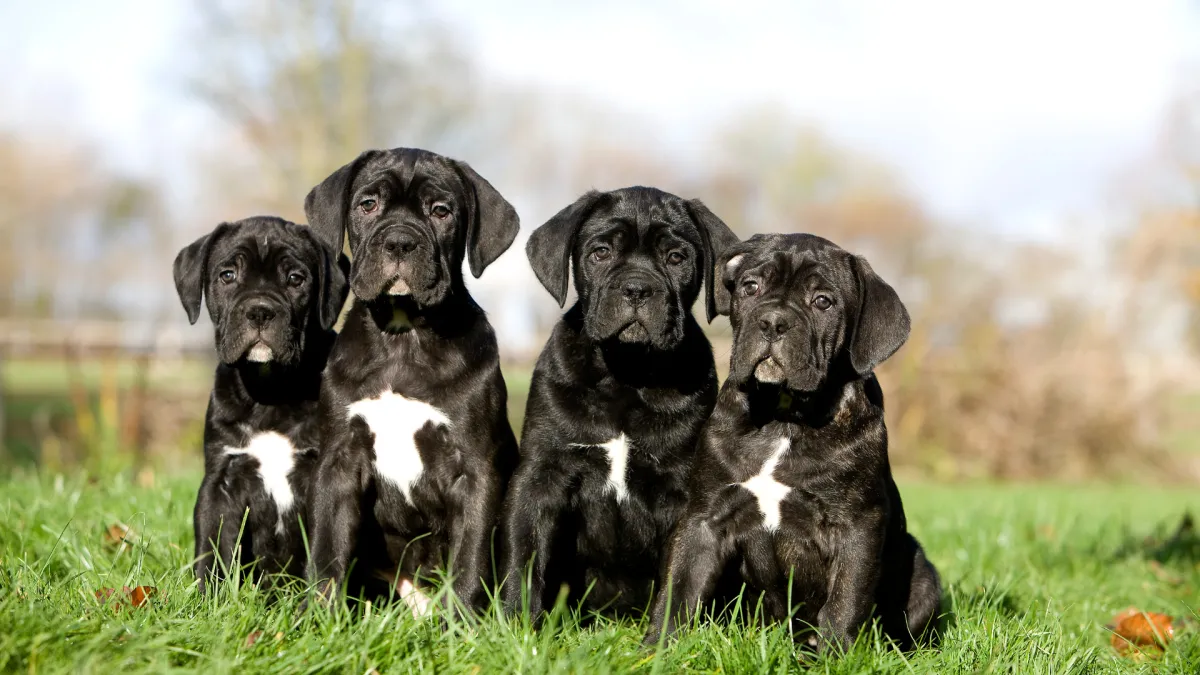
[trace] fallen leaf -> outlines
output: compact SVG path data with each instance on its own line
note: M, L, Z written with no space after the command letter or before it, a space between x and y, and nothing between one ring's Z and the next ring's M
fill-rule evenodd
M1112 621L1107 627L1112 632L1111 643L1113 647L1119 654L1139 658L1147 656L1157 656L1175 636L1174 619L1167 615L1151 612L1145 612L1133 607L1129 607L1115 615Z
M104 532L103 539L105 545L115 548L119 547L123 549L127 542L132 544L134 537L134 533L128 525L119 522L108 526Z
M157 594L157 588L149 586L138 586L129 590L127 594L130 600L130 604L134 607L141 607L148 603L150 599Z
M264 633L260 630L254 631L248 634L245 640L245 647L248 648L253 646Z
M149 603L150 599L157 595L157 588L149 586L143 586L131 587L125 586L119 591L106 587L93 592L95 597L102 605L114 601L113 606L114 612L119 612L127 604L135 608L140 608Z

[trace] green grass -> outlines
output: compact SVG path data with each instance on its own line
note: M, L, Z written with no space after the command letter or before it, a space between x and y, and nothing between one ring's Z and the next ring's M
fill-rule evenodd
M784 628L710 625L689 631L658 655L640 648L642 624L601 620L582 629L572 612L561 613L553 627L532 633L525 622L488 617L473 622L451 621L445 631L438 622L412 619L397 608L372 607L368 613L314 611L297 618L295 593L273 603L257 588L226 586L217 597L204 598L193 592L189 570L191 548L190 515L198 476L176 479L155 488L138 488L119 476L97 481L43 477L10 477L0 489L0 672L284 672L396 673L418 671L453 673L554 672L778 672L806 670L824 673L913 672L1107 673L1112 672L1197 673L1200 669L1200 637L1186 630L1159 660L1137 663L1115 656L1103 626L1113 614L1127 606L1191 617L1200 605L1200 544L1195 538L1170 538L1183 512L1200 510L1200 492L1140 488L949 486L910 484L903 489L911 526L941 572L956 612L941 648L902 656L868 637L841 659L798 661ZM156 585L166 599L141 609L116 612L92 599L95 588ZM103 543L104 528L119 521L132 526L137 540L123 551ZM257 630L263 636L249 648L245 638Z
M95 390L108 383L122 389L132 386L140 376L137 363L129 356L110 360L87 359L74 363L58 358L36 359L14 359L0 362L0 385L9 394L48 394L65 393L73 386L81 386L88 390ZM211 385L214 363L203 359L187 359L153 362L146 374L148 384L153 390L204 389Z

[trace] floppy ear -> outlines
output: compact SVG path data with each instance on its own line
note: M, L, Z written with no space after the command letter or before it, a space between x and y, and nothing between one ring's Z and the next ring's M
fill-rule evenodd
M745 246L735 245L728 248L718 257L714 267L714 275L712 300L714 313L726 316L730 315L732 298L728 285L732 280L732 273L741 260L745 252ZM728 267L732 264L733 268Z
M330 330L336 322L345 302L349 289L347 281L349 269L349 261L340 250L335 251L310 227L300 226L300 230L308 237L320 255L317 270L318 277L317 282L318 294L316 307L318 319L323 330Z
M726 315L729 309L728 293L724 291L722 280L718 275L717 263L728 248L737 244L740 240L729 228L698 199L694 199L687 202L689 213L700 231L704 245L703 258L704 270L705 302L707 319L710 323L718 313L718 304L716 298L718 286L725 294L724 303Z
M362 153L356 159L336 170L322 182L310 190L305 200L304 209L309 224L320 238L331 246L336 253L343 251L346 223L349 207L350 192L354 179L364 164L375 156L378 151L370 150Z
M207 261L211 243L217 239L219 233L227 227L228 223L221 223L212 232L203 236L179 251L173 264L173 277L177 292L191 324L196 324L200 314L203 291L207 283Z
M853 256L860 292L860 304L855 328L850 341L850 358L852 367L861 375L865 375L897 351L906 341L910 331L910 316L895 290L878 276L862 256Z
M602 193L592 190L582 196L574 203L563 209L531 234L526 246L526 254L534 273L542 284L562 307L566 301L572 253L575 236L579 228L588 217Z
M195 324L199 317L204 286L206 282L205 265L208 249L209 235L205 235L178 252L173 265L173 276L177 292L191 324Z
M474 196L467 237L467 251L470 269L473 276L478 279L485 269L510 247L519 229L519 218L514 208L492 185L465 162L454 161L463 176L471 185Z

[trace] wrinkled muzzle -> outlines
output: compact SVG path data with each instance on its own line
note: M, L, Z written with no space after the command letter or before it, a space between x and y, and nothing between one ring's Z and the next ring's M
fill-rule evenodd
M631 344L642 344L664 350L673 349L683 339L683 308L679 307L678 296L664 280L644 271L634 270L611 275L605 281L594 286L592 300L588 303L585 325L590 337L598 341L614 339Z
M243 359L256 363L290 364L298 360L303 350L303 317L295 317L289 305L277 299L258 295L238 299L222 317L216 332L216 345L219 357L223 363L233 364Z
M351 272L351 289L358 298L372 300L385 296L410 296L417 304L426 306L438 304L445 298L449 284L449 272L441 254L441 248L431 234L411 225L401 224L379 227L356 249Z
M738 323L733 349L732 374L741 381L753 381L799 391L816 391L824 381L828 367L828 359L824 356L810 321L796 312L777 305L758 307Z

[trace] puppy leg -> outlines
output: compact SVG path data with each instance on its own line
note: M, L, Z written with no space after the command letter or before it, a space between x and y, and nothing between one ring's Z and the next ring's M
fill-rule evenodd
M328 600L343 582L354 553L361 517L361 497L363 482L361 469L344 453L331 452L322 455L313 480L310 503L311 551L308 572L309 580L317 586L317 592Z
M862 627L871 616L877 586L880 578L884 519L881 513L866 513L855 523L855 527L840 534L833 560L826 602L818 613L818 628L821 634L820 650L836 649L847 650L857 638Z
M672 540L664 568L665 573L652 610L651 626L643 642L648 646L657 644L664 631L668 637L676 631L681 620L686 621L711 598L729 555L728 547L710 524L703 519L697 518L681 522Z
M195 558L194 569L200 591L204 592L210 580L216 581L225 577L226 573L237 574L235 557L244 509L239 509L221 487L219 475L210 474L205 477L201 485L194 511ZM245 548L250 542L244 541L240 544Z
M452 567L454 591L461 602L472 611L483 610L486 600L485 588L491 577L491 533L501 497L498 477L490 470L490 462L484 471L468 470L455 485L454 491L460 510L451 525L450 563Z
M568 488L572 483L573 476L557 467L536 462L538 449L525 449L525 453L530 459L522 463L513 478L505 503L503 526L506 555L502 594L506 612L514 616L521 611L526 566L531 565L528 595L530 616L536 623L545 609L545 600L547 568L558 531L559 520L569 504Z
M740 547L742 551L745 580L748 586L753 588L764 589L761 600L761 617L766 620L784 620L790 616L786 591L782 593L772 589L784 588L787 582L776 555L772 534L765 530L756 530L742 537ZM746 597L745 602L753 601L757 602L758 598ZM750 606L749 611L758 611L758 607Z
M927 559L922 548L914 540L915 550L913 561L913 572L906 612L908 633L914 644L921 644L928 640L936 640L936 625L938 621L942 598L940 579L935 567Z

